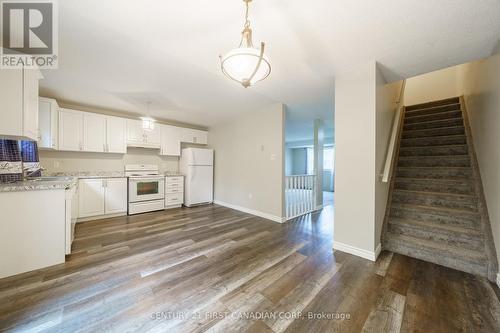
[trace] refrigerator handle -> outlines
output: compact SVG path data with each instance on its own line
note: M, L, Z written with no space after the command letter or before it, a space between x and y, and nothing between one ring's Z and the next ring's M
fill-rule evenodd
M190 177L190 183L192 183L194 176L196 168L197 167L193 167L191 168Z

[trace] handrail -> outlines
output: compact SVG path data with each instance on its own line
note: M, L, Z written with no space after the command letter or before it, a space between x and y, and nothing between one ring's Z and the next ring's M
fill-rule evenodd
M396 102L396 112L394 118L390 139L387 151L385 164L382 175L381 181L385 183L389 181L390 176L394 158L398 136L398 132L400 127L401 117L403 109L403 105L404 95L406 84L406 80L403 80L401 86L400 93L397 101Z

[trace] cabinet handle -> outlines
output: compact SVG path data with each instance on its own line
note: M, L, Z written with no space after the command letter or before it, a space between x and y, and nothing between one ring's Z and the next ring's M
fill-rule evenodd
M81 142L79 144L79 149L82 150L83 150L83 146Z

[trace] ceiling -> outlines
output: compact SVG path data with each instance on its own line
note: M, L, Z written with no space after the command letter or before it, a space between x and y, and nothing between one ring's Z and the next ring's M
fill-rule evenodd
M379 63L387 80L393 81L441 68L489 56L500 37L500 0L378 0L317 0L308 2L296 0L256 0L251 3L250 17L254 31L254 44L265 40L272 67L270 78L247 90L224 77L220 71L218 56L238 45L243 22L243 2L238 0L129 1L119 0L59 0L59 70L44 70L45 79L41 83L41 93L70 104L145 114L147 100L151 102L150 115L159 119L172 120L209 127L238 115L278 102L286 103L289 115L288 126L292 129L315 118L323 118L328 129L333 129L333 85L335 73L352 69L358 64L374 60Z

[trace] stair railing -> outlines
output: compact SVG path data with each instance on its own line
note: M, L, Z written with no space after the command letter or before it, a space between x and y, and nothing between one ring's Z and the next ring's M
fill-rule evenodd
M385 183L389 181L393 165L393 161L395 157L395 155L399 133L401 125L404 105L404 96L406 84L406 80L403 80L401 86L400 93L397 101L396 102L396 114L395 112L392 128L390 139L386 155L386 159L383 171L381 175L381 181Z
M316 175L293 175L291 176L286 176L285 181L285 193L286 215L287 220L312 212L316 209Z

